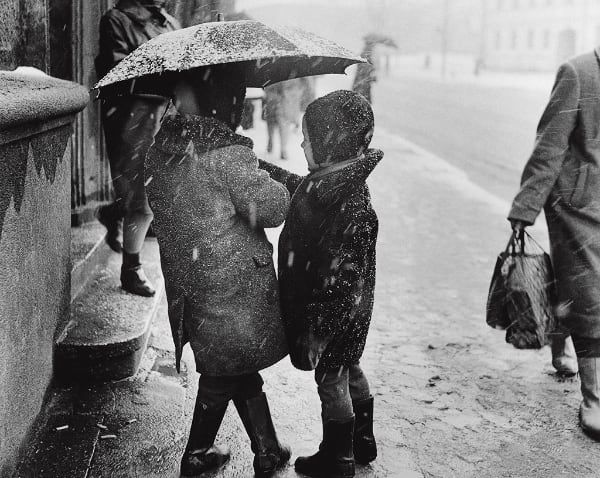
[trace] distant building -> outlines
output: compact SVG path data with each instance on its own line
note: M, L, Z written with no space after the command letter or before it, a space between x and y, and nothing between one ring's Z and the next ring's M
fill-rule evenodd
M530 71L541 71L554 70L558 64L575 55L591 50L600 43L600 2L593 0L484 0L486 3L483 21L484 41L482 54L485 66L490 69Z

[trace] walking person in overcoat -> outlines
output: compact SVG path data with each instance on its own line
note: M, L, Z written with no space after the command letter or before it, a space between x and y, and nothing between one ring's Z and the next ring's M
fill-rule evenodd
M97 218L107 229L106 241L113 250L123 254L121 277L122 288L131 293L144 296L154 296L155 290L143 271L140 254L152 217L144 188L143 171L144 159L155 134L160 126L160 119L168 103L163 96L144 93L140 81L118 94L101 100L101 120L106 141L106 148L111 170L115 201L98 209ZM139 46L156 36L179 28L179 23L164 10L164 0L119 0L116 5L103 16L100 22L99 53L95 61L98 78L102 77L125 57ZM122 223L123 243L119 238Z
M182 460L181 471L184 476L196 475L220 466L229 458L229 451L213 444L229 402L233 401L248 434L254 454L254 468L257 476L269 476L289 460L290 450L279 442L271 418L260 372L288 355L272 254L273 249L263 229L278 226L283 222L289 206L289 194L285 188L259 169L251 139L234 133L241 119L245 90L244 70L235 65L219 66L179 73L174 92L174 101L178 114L164 120L146 159L145 178L150 205L154 213L154 226L159 245L178 370L183 346L190 342L200 376L198 392L189 438Z
M575 373L579 370L583 400L580 409L580 423L583 430L597 439L600 438L600 121L600 48L595 51L575 58L560 66L550 99L539 123L535 147L524 169L520 190L514 199L509 216L513 229L521 230L535 221L540 212L544 209L549 232L551 255L556 281L559 302L557 310L566 333L555 337L552 345L553 363L557 370ZM572 356L570 335L574 346L577 364Z
M272 153L275 133L279 131L280 159L288 159L287 146L292 127L299 127L300 119L306 107L314 98L314 87L311 78L302 77L276 83L264 88L263 110L262 118L266 121L268 137L267 152Z
M371 204L366 180L383 156L381 151L368 148L373 132L374 123L372 110L367 100L355 92L340 90L316 100L308 106L302 126L304 135L303 146L311 173L304 178L265 162L260 165L287 187L292 195L291 205L279 242L279 277L282 309L293 365L303 370L315 370L315 379L322 406L323 437L319 450L314 456L297 458L296 470L308 476L333 478L354 476L355 461L365 465L376 458L377 450L373 430L373 401L368 382L359 364L364 349L371 318L374 298L376 241L378 229L377 216Z
M376 44L370 37L366 37L364 47L360 55L368 61L365 63L359 63L356 68L355 77L353 81L352 90L362 95L370 102L372 101L371 88L372 90L372 84L377 81L377 72L375 66L373 65L374 57L374 49Z

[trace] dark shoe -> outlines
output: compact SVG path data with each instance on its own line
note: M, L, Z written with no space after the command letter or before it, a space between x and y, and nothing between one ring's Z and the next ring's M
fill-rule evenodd
M141 266L135 266L137 267L128 268L122 267L120 276L122 289L130 293L146 297L151 297L155 295L155 290L145 274Z
M219 428L222 422L225 412L227 408L227 404L221 407L209 407L197 400L195 407L189 438L184 454L181 461L181 476L195 476L210 470L216 469L224 464L229 460L230 456L229 450L225 447L220 447L214 446L214 441Z
M118 209L113 203L109 205L101 206L96 210L96 217L101 224L107 229L105 240L107 244L114 252L121 253L122 251L122 243L120 239L122 224L122 216L119 214Z
M280 155L280 159L283 160L287 160L288 157L287 152L282 151Z
M355 418L354 417L346 421L332 420L326 421L323 426L323 440L317 453L308 457L299 457L295 463L295 471L314 478L350 478L355 476L355 462L353 454L353 434Z
M559 375L568 376L576 375L578 372L577 358L575 352L574 346L571 337L563 334L553 336L551 342L552 364Z
M369 399L353 402L353 408L355 415L355 423L353 445L354 456L357 463L365 465L375 460L377 456L377 450L376 441L373 432L373 420L374 400L372 396Z
M274 428L266 396L263 392L259 395L247 400L234 399L234 403L251 442L251 448L255 455L253 464L256 477L268 477L273 475L275 471L283 467L289 460L291 456L291 450L279 442Z

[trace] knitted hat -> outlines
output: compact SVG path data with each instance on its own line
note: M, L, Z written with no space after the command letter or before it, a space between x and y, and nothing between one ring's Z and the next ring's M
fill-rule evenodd
M370 143L374 127L374 117L370 103L360 94L347 90L338 90L317 99L308 105L304 118L308 136L311 145L314 161L318 163L327 161L338 162L359 156L366 150Z

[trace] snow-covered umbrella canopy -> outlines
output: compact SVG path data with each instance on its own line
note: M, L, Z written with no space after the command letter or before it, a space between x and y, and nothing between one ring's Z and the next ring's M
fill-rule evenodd
M297 28L280 26L268 26L258 21L242 20L243 21L210 22L159 35L139 47L119 63L94 86L103 94L110 92L112 87L123 86L133 91L132 80L140 79L160 82L162 75L211 65L242 62L246 67L246 78L248 87L263 87L272 83L298 77L334 73L342 74L349 65L367 61L332 41Z

